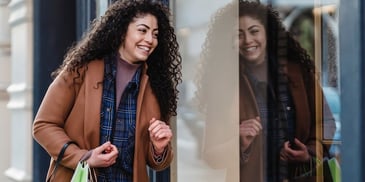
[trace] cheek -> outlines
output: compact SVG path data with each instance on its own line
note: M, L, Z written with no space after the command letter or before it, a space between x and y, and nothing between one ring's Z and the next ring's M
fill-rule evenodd
M154 47L155 49L158 45L158 41L157 38L154 42Z
M260 36L260 41L261 43L264 47L265 49L266 47L267 42L266 35L264 34Z

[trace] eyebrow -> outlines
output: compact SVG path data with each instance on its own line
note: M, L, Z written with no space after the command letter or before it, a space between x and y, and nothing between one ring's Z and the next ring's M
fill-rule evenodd
M260 26L258 25L253 25L249 27L248 30L250 30L254 28L260 28ZM243 31L243 29L241 28L239 28L239 31Z
M137 24L137 26L143 26L148 29L152 29L147 25L142 23L143 24ZM155 28L154 30L153 28L153 31L157 31L158 29L159 28Z
M260 28L260 26L258 25L253 25L247 29L250 30L254 28Z

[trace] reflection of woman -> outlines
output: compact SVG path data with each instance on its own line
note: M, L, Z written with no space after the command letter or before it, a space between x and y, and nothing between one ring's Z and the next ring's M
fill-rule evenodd
M283 181L293 179L313 169L317 158L321 158L324 154L320 138L316 134L316 108L315 104L316 86L314 65L309 56L283 27L276 12L270 8L255 2L248 2L240 1L239 18L240 89L240 124L241 154L241 181ZM333 118L325 113L324 122L333 122ZM257 162L263 160L262 164Z
M315 100L317 84L313 62L308 55L284 28L278 17L278 13L268 7L255 2L249 2L240 0L238 6L233 3L223 8L216 15L204 45L203 63L198 90L198 98L204 110L207 114L203 153L208 163L215 167L221 167L228 168L230 172L235 170L235 165L224 163L237 161L225 160L235 155L234 152L226 153L232 148L227 147L231 142L238 124L237 120L232 121L236 102L235 87L239 81L239 103L240 181L244 182L249 181L283 181L290 180L311 170L317 158L327 155L323 150L320 137L316 136L316 111ZM326 112L324 119L328 126L334 126L332 116ZM233 78L236 68L239 67L239 79ZM234 35L238 35L238 46L235 45L235 39ZM234 47L238 47L239 59L235 51ZM233 112L221 113L228 108ZM236 67L235 60L239 60L238 66ZM239 12L234 11L239 7ZM318 94L322 93L320 88ZM223 97L230 94L230 97ZM208 80L212 80L210 85Z
M69 141L74 141L76 145L71 144L66 150L62 161L56 172L51 179L55 181L70 181L73 170L81 158L89 156L87 160L89 166L96 169L98 181L129 182L148 182L146 164L156 170L161 170L169 166L172 160L173 154L170 143L172 136L172 132L168 124L171 116L176 115L177 93L176 86L181 80L180 68L181 60L174 31L170 24L168 9L157 3L152 3L148 1L116 1L106 12L104 16L94 21L91 28L82 39L73 47L68 52L63 63L58 70L54 73L56 77L47 92L35 118L33 131L34 137L55 160L63 145ZM48 176L50 177L55 163L52 159Z
M219 9L212 17L203 47L197 78L197 88L196 97L203 119L205 122L203 143L202 150L202 158L213 168L224 169L227 182L238 181L239 171L238 160L239 162L238 123L238 61L237 36L238 9L237 7L238 3L234 1Z

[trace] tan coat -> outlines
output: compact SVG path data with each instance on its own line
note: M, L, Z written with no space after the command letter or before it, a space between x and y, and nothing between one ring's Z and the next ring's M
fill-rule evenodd
M80 72L84 80L78 79L76 80L78 84L73 84L74 74L63 72L55 79L49 87L36 116L33 127L33 135L35 139L49 154L52 157L47 177L49 176L59 153L62 147L66 142L71 140L76 142L78 146L74 145L70 145L65 152L64 157L56 173L53 181L70 181L73 171L76 167L79 160L87 151L95 148L100 145L100 123L101 101L103 86L102 82L104 77L104 64L103 60L95 60L88 64L88 67ZM140 88L138 96L136 124L135 148L133 168L133 182L147 182L148 178L146 164L156 170L162 170L169 166L173 157L173 152L169 144L166 159L158 165L153 159L152 152L152 145L150 141L148 132L149 120L153 117L160 119L160 109L156 98L151 89L146 72L147 66L144 65L141 77Z
M321 129L320 126L315 124L316 110L315 100L316 98L316 89L318 89L318 93L322 93L322 92L314 74L308 74L300 64L288 61L288 68L289 88L296 110L296 128L295 137L299 139L303 143L312 151L317 152L317 156L322 156L323 154L322 144L320 142L321 137L316 135L316 128ZM241 165L240 172L240 182L249 182L253 181L258 182L263 181L263 157L263 148L262 150L263 142L262 135L259 135L251 145L252 149L248 161ZM245 120L259 116L259 112L254 93L246 76L243 77L240 83L240 121ZM335 126L332 116L332 126ZM303 181L310 181L313 179L306 179Z

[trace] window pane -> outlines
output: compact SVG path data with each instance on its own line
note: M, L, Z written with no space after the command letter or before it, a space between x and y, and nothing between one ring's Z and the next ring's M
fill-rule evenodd
M237 124L238 119L238 55L236 50L235 52L236 41L234 37L236 33L238 11L237 7L225 7L232 1L228 0L222 1L216 1L204 0L200 1L186 0L177 0L175 3L176 11L174 12L176 20L175 22L183 60L183 83L180 88L181 92L179 103L179 109L177 121L177 150L178 154L177 167L177 175L178 181L196 181L203 182L238 181L239 159L238 151L239 141ZM217 11L222 12L229 10L229 17L224 17L226 21L219 20L220 13ZM212 24L215 24L216 30L212 30Z
M340 94L340 71L339 56L338 11L339 2L335 0L329 0L325 1L305 1L301 2L291 1L291 3L287 3L286 1L280 1L273 3L274 6L279 12L287 29L292 33L294 37L309 54L315 63L316 69L321 84L320 87L323 91L324 97L322 98L317 97L317 100L321 99L323 102L317 105L321 111L315 114L323 115L318 118L323 121L323 127L321 132L324 143L328 144L330 148L330 152L335 155L339 154L340 134L341 125L340 118L341 111ZM325 113L330 113L334 117L336 125L335 129L327 124L325 121ZM329 107L325 107L327 103Z
M240 151L239 123L242 119L242 110L246 111L261 106L257 103L249 106L242 104L240 99L250 99L246 95L242 95L241 83L238 78L243 70L239 70L238 37L242 37L238 30L238 8L232 8L231 17L222 21L231 1L222 2L198 1L200 2L176 0L175 21L183 59L183 73L184 79L181 89L177 122L177 173L178 181L240 181L240 172L243 168L240 162L244 156ZM291 1L280 0L278 1L262 1L263 4L272 4L273 8L278 12L285 29L292 33L293 37L308 54L308 59L312 60L316 77L318 84L307 84L305 77L304 80L305 93L298 97L308 98L308 104L313 107L306 122L314 124L313 136L308 136L317 144L303 143L308 147L313 146L313 153L329 153L329 155L315 155L311 153L310 159L319 159L317 164L322 164L322 157L340 159L339 147L341 143L340 132L341 127L340 120L340 95L338 43L338 1L317 1L313 0L305 1L299 0ZM267 138L276 134L267 134L268 124L263 131L266 137L261 156L269 156ZM265 159L261 168L264 173L254 173L266 179L271 172ZM324 180L323 171L319 171L314 167L312 177L318 181ZM296 128L294 138L300 138L300 133L307 132L307 127L302 130ZM295 111L293 116L294 120L306 120L299 116L302 111ZM300 108L302 103L293 103L295 107ZM262 103L270 104L271 100L267 100ZM255 89L253 94L257 97L258 93ZM286 134L283 143L289 139ZM268 39L272 38L269 31ZM311 93L313 97L306 97ZM263 114L260 109L259 116ZM270 111L264 113L270 115ZM273 175L281 175L274 172ZM197 7L206 7L202 9Z
M309 54L315 65L317 78L320 84L316 86L316 138L320 140L324 145L324 150L328 150L329 154L328 158L340 160L340 150L341 138L340 134L341 126L340 116L341 114L340 91L341 87L340 80L339 47L339 35L338 31L339 27L338 15L339 1L335 0L328 0L318 1L314 0L304 1L290 1L280 0L278 1L268 1L267 3L272 2L274 8L278 10L281 17L286 27L285 28L290 31L299 43ZM337 180L341 180L339 171L336 171ZM317 178L318 182L329 178ZM331 117L335 120L335 125L332 124Z
M97 15L98 17L103 15L111 2L110 2L107 0L96 0L97 10Z

